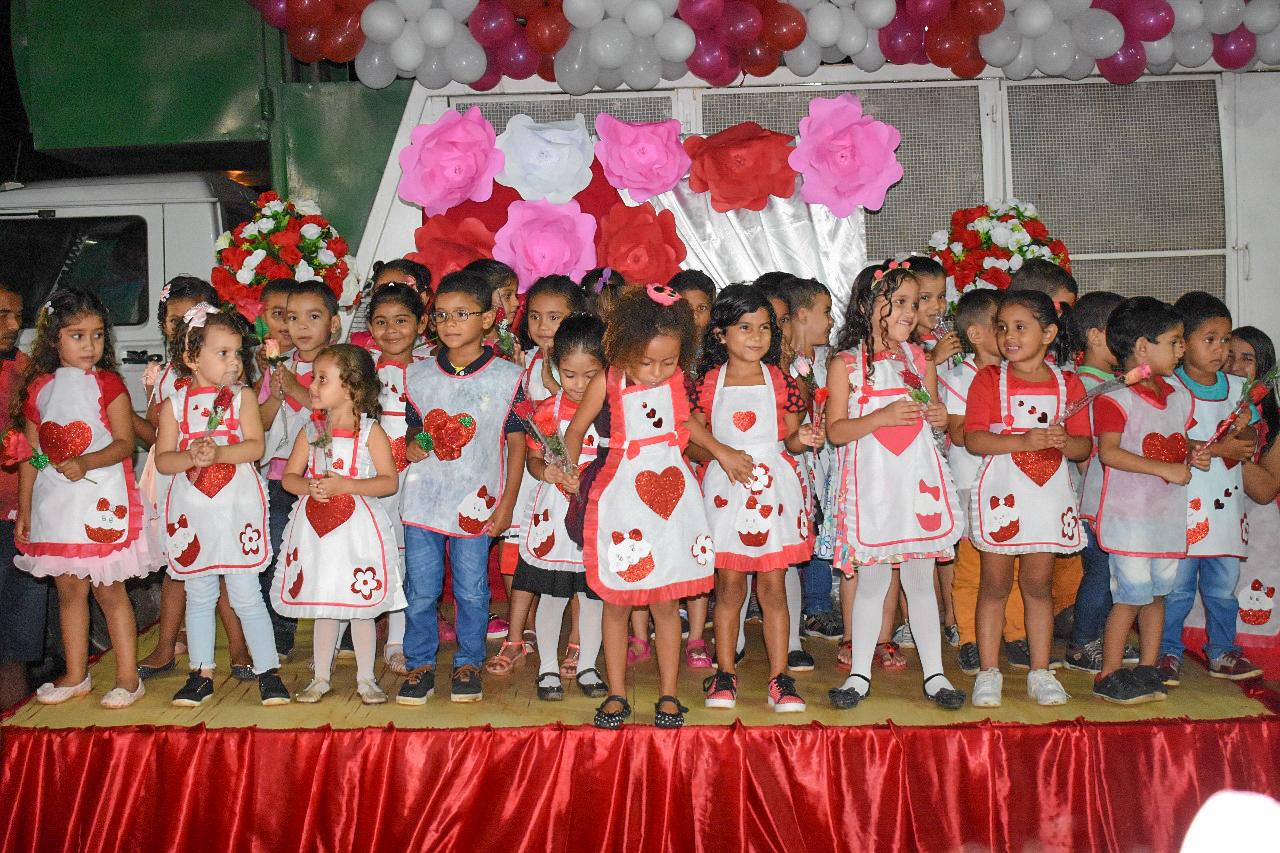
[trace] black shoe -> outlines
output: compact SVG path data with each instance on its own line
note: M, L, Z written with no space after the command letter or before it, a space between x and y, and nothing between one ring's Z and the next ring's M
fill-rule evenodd
M451 676L451 702L476 702L483 700L483 694L479 669L473 665L468 664L455 668Z
M684 714L688 712L688 708L680 704L676 697L664 695L655 704L655 714L654 723L655 727L665 729L673 729L682 727L684 723ZM668 702L674 704L678 710L674 713L661 711L662 706Z
M749 599L746 608L745 621L750 622L763 622L763 614L758 599L753 593Z
M1159 669L1152 665L1138 665L1131 670L1132 676L1143 686L1151 690L1157 700L1167 699L1168 689L1163 682L1163 676Z
M156 667L141 664L137 665L137 669L139 677L144 680L163 674L170 672L176 668L176 656L166 664Z
M961 670L967 675L976 676L981 669L979 653L976 643L963 643L959 648L958 657Z
M535 684L539 700L546 701L563 701L565 695L562 683L557 673L543 673L537 676Z
M690 625L686 611L682 609L680 611L681 635L682 639L688 639L690 632Z
M1102 672L1102 645L1101 640L1094 640L1080 646L1072 646L1068 647L1065 664L1068 669L1096 673Z
M1165 696L1157 696L1151 686L1127 669L1119 669L1104 678L1100 676L1095 679L1093 692L1096 697L1115 704L1130 705L1156 701Z
M233 678L240 681L250 681L256 678L252 665L246 664L236 665L234 664L230 666L230 672Z
M593 720L593 726L598 728L614 730L619 729L626 720L631 716L632 710L625 697L610 694L596 710ZM612 712L605 712L602 708L612 702L620 703L620 710Z
M806 672L813 671L815 667L815 662L812 656L807 652L802 650L788 652L787 665L787 669L794 672Z
M833 706L837 709L850 709L855 707L870 694L870 680L865 676L855 673L853 677L860 678L867 682L867 689L865 693L860 693L852 688L834 688L829 690L828 695Z
M940 677L944 677L943 673L936 673L924 679L922 689L926 698L933 702L937 707L947 710L958 710L964 706L966 695L963 691L949 688L941 688L932 694L928 692L927 686L930 680Z
M1004 643L1004 649L1007 661L1011 666L1022 669L1030 669L1030 653L1028 641L1024 639Z
M583 694L590 698L600 698L608 694L607 685L600 678L598 671L592 667L578 672L575 677L579 687ZM583 677L589 673L594 675L595 679L591 681L584 681Z
M291 696L279 676L277 667L257 675L261 704L265 706L273 706L291 703Z
M214 688L212 679L204 676L198 671L194 671L189 674L188 679L184 686L176 693L171 701L172 705L182 707L197 707L213 695Z
M426 665L411 670L397 692L395 703L405 705L424 705L434 692L435 684L435 670L434 665Z
M821 613L811 615L803 618L800 631L802 636L819 637L829 640L838 641L843 637L843 622L840 614L832 610Z

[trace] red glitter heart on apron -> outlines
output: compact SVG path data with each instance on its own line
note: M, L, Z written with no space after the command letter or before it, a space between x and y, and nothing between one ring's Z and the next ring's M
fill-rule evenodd
M423 418L423 431L430 435L433 441L433 451L440 461L451 461L459 458L463 449L474 437L476 430L475 418L466 412L450 415L444 409L436 408L429 411Z
M880 428L871 433L879 443L896 456L900 456L922 430L923 420L911 424Z
M755 412L751 411L739 411L732 414L732 422L737 429L745 433L753 427L757 419Z
M406 438L402 436L391 440L390 444L394 463L397 471L402 473L408 466L408 462L406 454Z
M188 479L195 488L210 498L215 497L233 478L235 474L235 465L227 463L215 463L203 469L195 468L188 469L186 473Z
M51 463L56 465L81 455L88 449L92 436L92 431L88 424L82 421L75 421L65 425L50 421L46 421L39 426L38 433L40 448L49 458Z
M354 512L355 504L354 498L350 495L337 495L324 502L312 499L307 501L305 511L308 520L319 537L324 536L341 525L351 517Z
M1186 462L1188 449L1185 436L1180 433L1165 435L1152 431L1144 436L1142 442L1142 454L1148 458L1165 462L1182 463Z
M641 471L635 478L636 491L641 500L656 514L668 521L684 493L685 485L684 479L679 468L675 466L670 466L661 472L649 471Z
M1048 482L1061 466L1063 456L1057 448L1045 448L1040 450L1013 452L1012 457L1014 463L1025 475L1039 486L1042 487Z

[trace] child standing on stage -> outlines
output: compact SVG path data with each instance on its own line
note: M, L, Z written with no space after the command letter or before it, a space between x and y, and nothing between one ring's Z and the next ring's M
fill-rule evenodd
M376 645L375 616L404 608L400 558L392 523L380 501L399 487L389 439L377 421L379 386L372 356L355 345L342 344L323 348L313 360L308 395L312 416L295 441L282 484L290 493L299 496L283 538L283 570L272 587L273 607L292 618L315 618L313 641L314 679L298 697L299 702L318 703L330 690L331 668L341 621L349 620L357 664L357 691L365 705L386 703L388 697L377 684L374 671Z
M1258 413L1251 407L1223 437L1208 448L1209 470L1193 472L1188 489L1187 556L1180 561L1174 586L1165 599L1164 627L1158 663L1165 687L1179 684L1183 649L1182 631L1198 590L1204 604L1210 676L1239 681L1260 676L1263 671L1246 658L1236 641L1238 605L1235 594L1242 559L1247 553L1246 502L1243 487L1241 463L1252 459L1256 446ZM1192 441L1207 441L1224 421L1232 417L1242 395L1244 379L1223 373L1232 326L1228 307L1209 293L1194 291L1185 294L1173 305L1184 321L1185 356L1174 374L1194 399L1195 419L1187 434Z
M694 416L722 443L745 453L752 459L751 479L744 484L733 481L716 460L709 462L703 480L705 510L711 526L716 555L717 599L715 626L719 672L705 680L706 707L734 708L738 684L735 668L739 611L746 596L746 573L756 572L756 594L761 604L770 671L767 693L769 705L779 712L804 711L805 705L787 671L788 610L783 580L788 568L808 559L812 553L810 506L806 506L799 467L788 451L799 453L821 443L813 425L799 425L806 405L795 382L776 366L781 342L771 306L762 291L747 285L730 285L719 294L713 306L710 330L703 345L701 378Z
M55 704L90 693L92 686L87 663L90 591L104 612L116 661L116 683L100 701L105 709L129 707L146 692L136 670L136 624L123 581L149 573L158 561L141 534L147 517L134 482L130 457L134 448L133 413L128 393L118 373L114 341L106 310L95 295L67 289L58 291L38 311L30 362L13 405L12 423L23 432L30 447L18 452L44 465L21 464L15 540L20 553L14 564L37 577L53 577L58 596L66 672L59 680L39 686L35 698L43 704Z
M907 264L890 263L864 268L855 281L846 317L828 374L827 438L841 449L834 568L858 577L851 622L852 648L851 676L829 695L836 708L851 708L869 694L871 665L893 570L897 567L911 609L918 621L915 638L925 676L923 694L941 708L961 708L965 697L943 675L940 630L933 580L936 560L951 558L961 527L955 489L932 430L946 427L946 410L937 400L936 374L920 347L908 343L916 325L918 285Z
M750 458L717 442L689 412L683 369L691 366L695 352L692 312L678 294L663 285L630 288L612 304L603 345L610 367L591 382L565 437L570 464L576 465L588 428L594 424L599 434L609 433L609 452L584 473L590 481L583 527L584 561L590 586L604 601L604 644L609 695L596 711L595 726L618 729L632 713L624 696L628 622L632 605L648 604L655 623L661 696L655 706L655 726L669 728L682 726L687 709L675 698L681 635L677 599L706 593L711 587L715 552L699 489L681 453L690 436L714 456L737 483L751 480ZM571 473L570 491L578 487Z
M278 675L278 663L270 621L257 576L271 560L267 535L268 513L265 487L255 465L262 453L262 429L254 391L243 386L245 326L238 316L223 314L206 302L188 309L170 347L171 363L188 382L170 396L161 412L156 454L156 470L171 479L161 502L166 533L168 576L185 584L190 671L186 684L173 696L172 705L196 708L214 693L214 611L223 582L246 638L263 705L286 704L290 699Z
M1053 625L1052 577L1055 554L1077 551L1082 546L1076 496L1067 467L1070 461L1083 461L1091 453L1087 411L1063 418L1067 406L1085 395L1079 379L1046 361L1046 354L1063 330L1052 299L1037 291L1006 292L999 309L995 335L1005 362L985 368L970 384L965 417L966 446L971 453L984 456L971 491L969 537L981 554L981 573L976 622L981 667L972 695L974 707L999 707L1003 683L998 661L1006 606L1016 566L1022 593L1031 661L1026 692L1041 705L1060 705L1070 699L1049 667Z
M400 507L405 529L407 616L405 651L409 673L396 696L399 704L423 705L434 691L436 656L439 644L437 606L442 590L446 548L451 564L458 644L451 681L451 700L459 702L481 701L483 695L479 668L484 662L489 600L487 566L491 535L505 531L510 524L524 465L523 425L512 409L521 399L521 368L498 357L484 341L485 329L493 324L492 289L482 276L463 270L444 277L438 288L432 318L441 343L433 357L411 365L408 372L408 402L421 421L423 438L407 445L410 463Z

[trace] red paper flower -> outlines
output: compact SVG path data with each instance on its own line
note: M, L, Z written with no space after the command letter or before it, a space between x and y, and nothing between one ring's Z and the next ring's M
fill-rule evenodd
M479 219L468 217L456 222L443 215L429 217L415 232L416 252L410 253L407 257L424 265L431 271L433 282L437 282L446 275L463 268L474 260L491 258L496 237Z
M618 202L602 220L597 241L597 263L602 266L611 266L626 282L636 284L665 283L680 271L680 263L687 256L687 250L677 233L673 214L666 210L658 212L648 203L632 207Z
M710 192L712 209L722 213L738 209L763 210L770 195L788 199L795 191L797 174L787 161L791 148L792 137L767 130L753 122L744 122L708 137L692 136L683 143L693 162L690 174L690 187L696 192Z

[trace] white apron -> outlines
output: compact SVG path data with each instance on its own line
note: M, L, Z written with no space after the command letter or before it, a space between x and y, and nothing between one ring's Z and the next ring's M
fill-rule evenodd
M1187 555L1205 557L1227 556L1244 557L1247 553L1247 525L1246 514L1249 504L1243 491L1242 464L1214 456L1207 471L1193 469L1191 481L1187 488L1188 503L1187 522ZM1187 434L1190 440L1207 441L1222 422L1231 417L1241 396L1244 379L1228 375L1226 396L1220 400L1211 400L1195 395L1185 383L1180 383L1194 397L1195 413ZM1180 374L1174 374L1181 382Z
M550 397L551 393L547 388L543 379L543 355L540 348L534 347L524 353L527 363L522 372L521 385L525 392L525 397L536 407L542 401ZM526 468L523 472L520 486L513 512L511 524L502 539L513 542L519 542L521 538L520 533L524 522L531 517L533 494L540 482L531 476Z
M377 373L381 386L379 401L381 410L380 423L388 437L399 480L399 488L395 493L380 499L388 516L392 521L399 549L403 551L403 526L400 522L400 496L404 486L408 464L406 453L407 431L406 412L407 402L407 365L396 362L378 360Z

